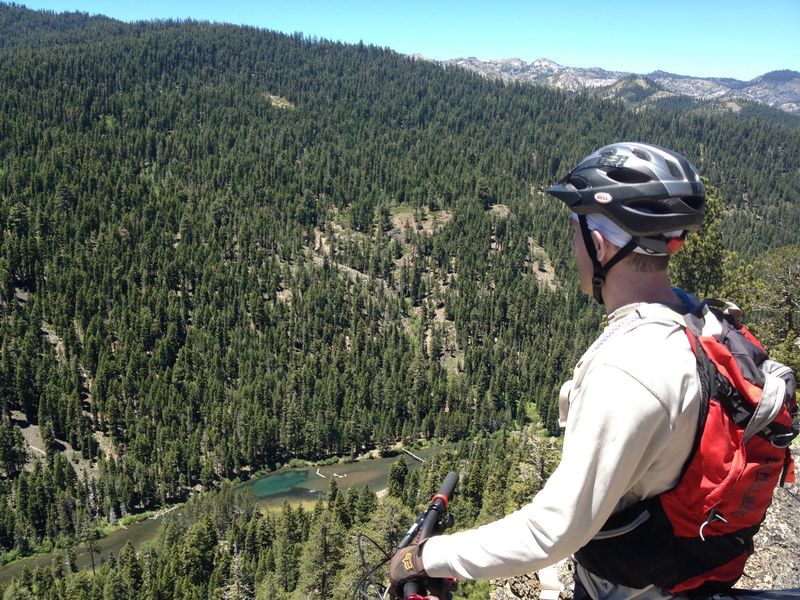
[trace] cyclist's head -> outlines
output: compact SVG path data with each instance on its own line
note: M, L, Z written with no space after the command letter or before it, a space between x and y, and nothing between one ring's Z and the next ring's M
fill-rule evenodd
M605 146L587 156L565 177L546 191L564 202L573 212L581 227L594 267L594 296L601 303L600 289L609 269L631 252L652 256L669 256L678 250L687 231L696 230L702 225L705 209L705 190L697 169L684 157L676 152L653 145L633 142L623 142ZM598 230L610 241L621 248L620 252L603 267L597 261L593 246L588 242L590 230Z
M565 177L546 191L561 200L577 215L597 215L606 217L629 236L637 239L637 247L649 254L670 254L674 252L666 243L670 239L700 227L704 218L705 190L697 170L683 155L651 144L623 142L602 147L586 157Z

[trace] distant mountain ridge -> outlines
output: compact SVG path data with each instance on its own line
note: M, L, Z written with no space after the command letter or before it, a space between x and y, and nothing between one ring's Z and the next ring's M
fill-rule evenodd
M643 74L607 70L600 68L580 68L563 66L553 61L543 58L528 63L518 58L482 61L474 57L436 61L445 66L459 66L486 76L511 81L535 83L571 91L597 90L606 96L614 96L613 86L625 81L644 81L651 89L651 94L661 92L655 100L677 95L684 95L697 100L727 103L741 100L755 102L795 115L800 115L800 71L782 70L766 73L747 82L731 78L704 78L681 75L660 71ZM728 110L736 110L736 106L728 105Z

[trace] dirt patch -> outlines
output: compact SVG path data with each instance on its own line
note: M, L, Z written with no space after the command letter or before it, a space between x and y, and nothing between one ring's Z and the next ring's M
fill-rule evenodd
M264 96L270 103L273 107L285 109L294 109L295 105L288 100L282 97L273 94L265 93Z
M26 449L28 453L28 459L24 470L31 471L36 460L44 460L46 455L40 427L29 422L23 412L11 411L12 422L19 427L26 445ZM80 452L63 440L56 440L62 454L72 463L79 478L84 479L88 475L96 470L96 466L90 461L83 458Z
M46 455L40 429L38 425L34 425L30 423L24 413L20 411L14 410L11 412L12 422L19 427L26 445L26 449L28 452L28 459L25 466L26 470L30 470L35 459L43 459Z
M542 283L548 286L550 289L555 291L557 287L555 279L555 270L553 265L546 253L543 247L539 246L530 238L528 239L529 247L529 254L530 258L526 261L526 266L531 273Z
M446 354L440 359L440 363L443 369L452 375L458 374L461 370L461 365L463 365L464 359L464 351L458 350L454 352Z
M507 218L511 210L506 205L502 204L495 204L490 208L490 212L495 215L501 218Z
M95 438L103 454L107 458L111 457L118 458L118 454L113 444L113 442L107 435L102 432L96 431L94 434L94 438Z
M742 107L738 102L734 101L727 101L724 106L728 110L734 113L736 113L741 112L742 108Z
M391 218L391 222L394 227L402 230L408 227L415 229L416 227L417 221L413 214L409 212L409 213L404 212L402 213L394 214Z
M674 95L676 95L666 91L659 91L652 94L651 99L652 100L661 100L661 99L673 97Z
M350 281L371 281L369 275L335 260L330 260L332 256L330 243L327 237L319 230L315 228L315 240L313 249L306 247L305 250L306 255L318 266L323 266L325 258L329 259L329 264L334 267L347 276ZM333 222L331 228L335 237L340 238L346 235L363 235L353 232L347 232L342 226L337 223ZM388 291L392 290L386 281L382 281L384 288ZM281 300L280 293L279 291L277 299Z
M406 228L430 234L434 232L440 226L452 220L452 214L447 211L430 211L426 207L416 212L410 209L406 210L402 210L392 215L391 220L392 226L402 231Z
M314 253L326 256L330 256L331 252L330 246L327 239L319 229L315 227L314 234L315 238Z
M47 340L54 348L57 360L61 365L66 364L66 357L65 344L62 338L57 335L52 325L43 322L40 330L44 333Z

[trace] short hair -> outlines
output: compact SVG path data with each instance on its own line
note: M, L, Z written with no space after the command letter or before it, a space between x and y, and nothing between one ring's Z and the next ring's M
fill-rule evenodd
M626 258L633 270L644 273L648 272L667 271L670 255L662 255L654 256L645 254L638 252L631 252Z

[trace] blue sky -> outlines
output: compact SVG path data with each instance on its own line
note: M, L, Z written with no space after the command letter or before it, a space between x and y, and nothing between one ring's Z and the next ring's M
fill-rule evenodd
M300 31L307 35L353 43L358 41L388 47L406 54L419 53L429 58L442 59L471 56L483 59L520 58L529 62L544 57L566 66L593 67L643 73L659 69L685 75L731 77L747 80L769 71L781 69L800 70L800 0L675 0L645 1L531 0L459 1L307 0L219 1L149 0L108 2L97 0L18 0L30 8L102 14L126 21L165 18L186 18L250 25L290 33Z

